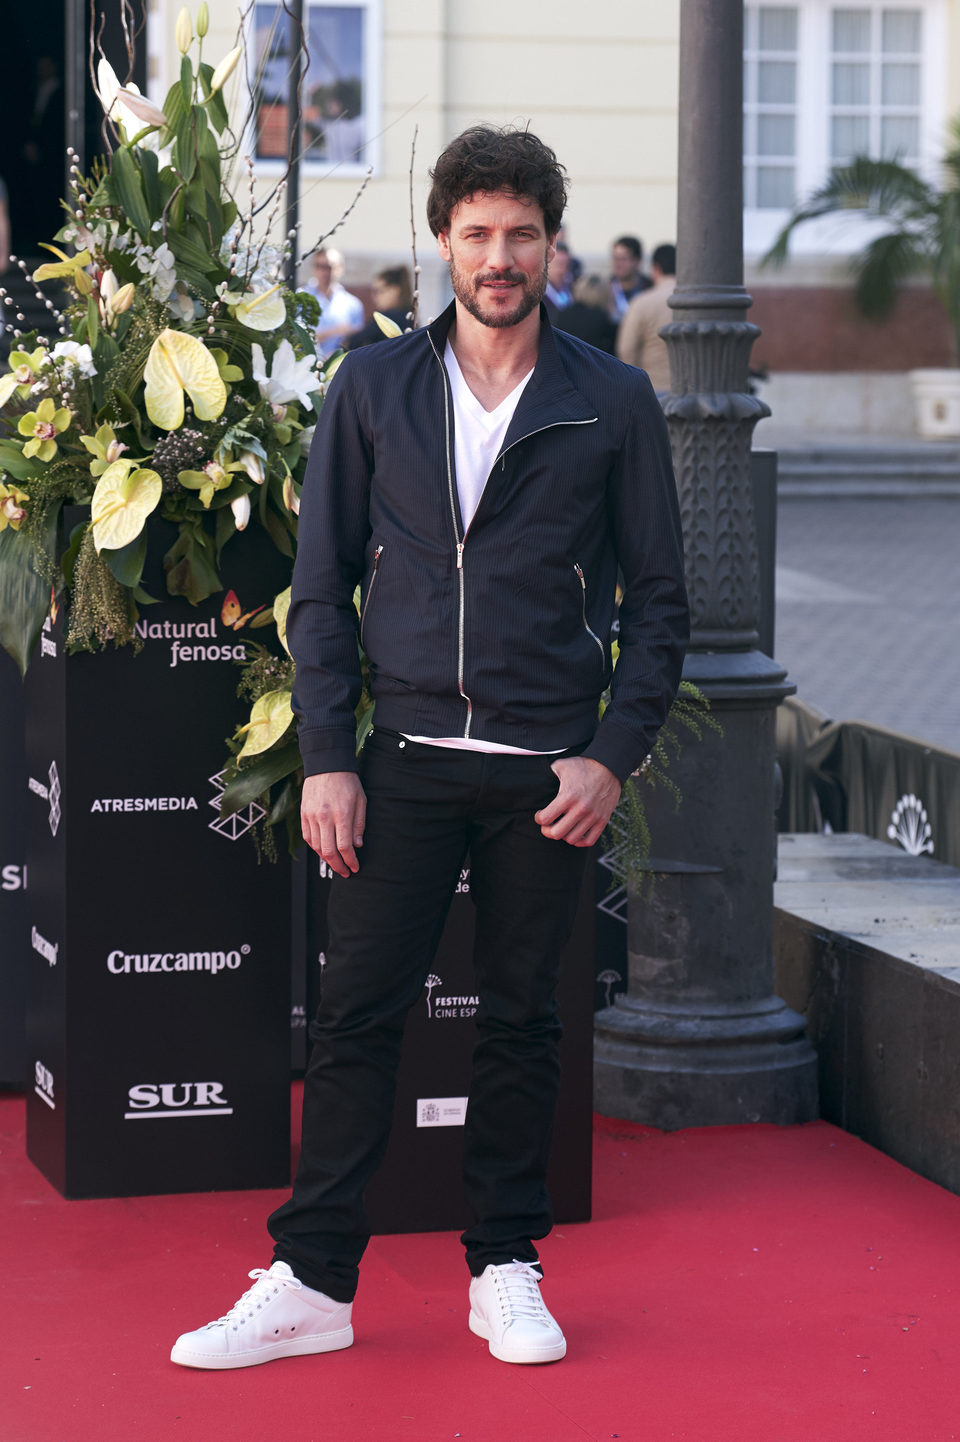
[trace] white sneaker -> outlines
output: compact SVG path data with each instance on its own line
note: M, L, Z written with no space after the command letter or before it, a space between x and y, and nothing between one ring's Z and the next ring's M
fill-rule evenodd
M289 1356L327 1352L345 1348L353 1344L352 1303L340 1303L298 1281L287 1263L276 1260L269 1269L255 1269L248 1274L254 1282L227 1314L197 1330L180 1335L171 1351L171 1361L180 1365L208 1369L229 1369L250 1366Z
M469 1326L474 1334L488 1340L490 1353L499 1360L514 1363L546 1363L563 1359L566 1351L566 1343L560 1327L546 1308L540 1292L540 1274L532 1264L514 1260L509 1264L487 1266L482 1275L471 1280Z

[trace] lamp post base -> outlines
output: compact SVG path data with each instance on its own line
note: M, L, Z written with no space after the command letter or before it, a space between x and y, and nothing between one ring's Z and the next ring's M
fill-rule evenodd
M818 1116L817 1065L815 1053L804 1035L804 1019L776 997L746 1007L672 1008L668 1011L653 1010L625 995L595 1016L594 1105L600 1113L669 1131L687 1127L764 1123L786 1125L812 1121Z

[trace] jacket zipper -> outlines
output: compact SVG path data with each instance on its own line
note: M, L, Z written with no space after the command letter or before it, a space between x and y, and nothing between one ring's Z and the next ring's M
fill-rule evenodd
M600 651L603 666L606 665L606 655L602 641L590 627L587 619L586 608L586 584L583 570L578 563L574 563L574 569L579 579L582 592L582 613L584 629L597 645Z
M449 501L457 554L457 568L459 588L458 643L458 689L467 706L467 716L463 735L463 739L469 739L472 719L472 700L464 690L464 657L465 601L463 558L466 534L461 535L458 522L455 496L453 467L451 461L450 413L450 392L446 366L435 345L432 336L428 336L430 344L441 370L444 390L445 445ZM506 453L520 443L545 430L568 424L592 424L597 422L595 417L588 421L557 421L517 438L499 456L502 470ZM597 643L605 660L602 643L594 636ZM584 623L586 626L585 605L584 599Z
M363 644L363 632L367 611L377 578L378 567L384 547L381 543L375 550L373 561L373 569L370 583L363 607L360 620L359 637L361 648Z

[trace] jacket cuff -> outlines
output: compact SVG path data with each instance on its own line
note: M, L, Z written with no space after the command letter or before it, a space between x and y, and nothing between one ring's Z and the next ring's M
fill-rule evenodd
M581 755L602 764L623 784L629 776L641 766L649 753L653 742L648 744L631 729L610 720L602 721L590 744Z
M359 772L355 733L338 732L301 733L298 739L305 777L332 772Z

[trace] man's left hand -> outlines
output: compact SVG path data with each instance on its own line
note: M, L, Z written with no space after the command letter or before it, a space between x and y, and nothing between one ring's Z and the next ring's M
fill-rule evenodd
M556 760L551 767L560 780L559 791L551 803L536 813L534 818L545 837L564 841L578 847L589 847L599 839L620 797L621 785L617 778L602 764L586 757L568 757Z

